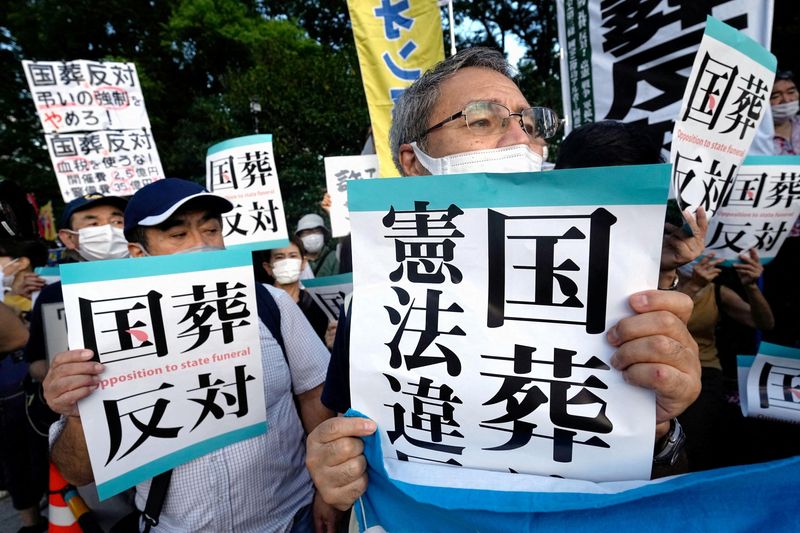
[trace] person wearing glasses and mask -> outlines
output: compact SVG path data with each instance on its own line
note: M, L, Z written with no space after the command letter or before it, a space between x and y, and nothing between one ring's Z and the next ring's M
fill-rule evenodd
M541 169L544 140L553 136L561 123L551 109L531 106L511 77L511 68L499 52L484 48L472 48L445 59L413 83L396 102L390 136L395 165L403 176L468 172L532 172ZM697 346L685 326L692 309L691 298L678 292L653 290L633 295L629 302L637 314L622 321L610 329L607 340L618 349L611 363L617 370L625 373L626 381L655 391L658 408L655 433L660 446L671 441L672 420L694 401L700 388ZM366 462L360 437L373 433L377 427L370 419L337 417L323 422L310 434L307 443L307 464L320 494L325 501L342 510L349 508L367 488ZM342 414L350 405L349 374L349 321L345 316L340 321L322 400L330 408ZM351 327L369 327L365 323Z

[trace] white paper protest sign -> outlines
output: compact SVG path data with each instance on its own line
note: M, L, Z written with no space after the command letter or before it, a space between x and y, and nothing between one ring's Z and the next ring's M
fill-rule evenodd
M234 204L235 209L223 215L223 234L227 248L242 248L257 250L284 247L288 245L287 226L273 151L272 134L262 134L235 138L213 145L208 149L206 159L206 186L209 191L226 198Z
M352 273L346 273L337 275L303 280L303 287L313 298L315 302L325 313L330 321L339 319L340 306L344 305L345 297L352 292Z
M55 355L68 349L67 325L64 306L63 302L41 304L43 328L45 336L46 357L48 364L52 362L52 360Z
M656 287L669 177L669 165L572 170L527 174L481 174L372 180L352 183L349 192L352 228L354 280L350 353L351 407L377 421L386 470L402 482L409 471L431 464L453 464L451 486L460 486L460 471L479 469L556 476L597 481L650 478L654 433L654 397L651 391L629 385L609 363L615 349L606 339L606 331L631 312L627 299L632 293Z
M26 61L22 63L37 113L45 133L45 140L63 199L67 202L84 195L96 193L125 196L134 194L137 190L155 180L164 178L164 174L154 141L135 65L131 63L78 60L72 61Z
M755 135L756 130L768 107L777 61L769 51L742 33L712 17L708 17L704 34L686 87L680 113L673 131L670 160L673 165L672 185L681 209L703 207L709 216L713 215L726 196Z
M757 356L753 359L746 376L746 393L744 397L740 396L740 405L744 415L750 417L772 418L789 422L800 423L800 349L781 346L762 342ZM745 365L740 359L740 369ZM740 376L740 391L742 386L741 374Z
M94 351L105 367L97 389L78 404L98 493L101 500L214 450L265 433L265 401L254 281L250 254L247 250L221 251L70 264L61 266L70 349L88 348Z
M45 140L63 198L67 201L89 194L96 193L118 196L130 196L143 186L165 177L159 156L150 129L143 128L131 130L99 131L76 133L45 134Z
M757 251L762 263L767 263L775 257L792 230L794 224L800 214L800 156L751 156L746 159L733 181L714 218L710 221L706 239L706 252L714 252L717 258L723 258L726 266L737 262L737 257L752 248Z
M26 77L41 124L46 133L150 128L141 87L135 65L131 63L78 60L65 62L57 61L26 61L22 62Z
M327 191L331 198L330 216L332 236L339 237L347 235L350 231L350 224L347 197L347 181L369 179L378 177L378 158L376 154L366 155L326 157L324 161Z

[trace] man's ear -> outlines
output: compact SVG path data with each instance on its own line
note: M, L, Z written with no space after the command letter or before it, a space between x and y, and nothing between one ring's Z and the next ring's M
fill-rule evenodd
M143 257L147 254L142 250L140 243L128 243L128 250L131 257Z
M76 235L65 229L58 230L58 236L60 240L68 250L76 250L78 247L78 240Z
M429 174L419 162L413 149L410 144L400 144L398 157L401 168L398 169L403 176L416 176Z

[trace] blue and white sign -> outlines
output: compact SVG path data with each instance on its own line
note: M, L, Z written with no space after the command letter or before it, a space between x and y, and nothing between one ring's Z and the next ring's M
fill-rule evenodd
M738 356L737 361L739 374L740 406L743 414L750 417L769 418L790 422L800 423L800 349L781 346L762 342L756 356Z
M377 421L385 470L400 483L430 478L423 473L432 465L451 465L432 480L438 486L468 486L476 470L554 476L595 481L650 479L655 423L655 404L652 392L625 383L621 373L611 368L610 359L615 350L606 340L606 331L631 312L627 302L631 293L656 288L669 178L669 165L569 170L530 174L481 174L372 180L349 184L354 263L354 298L350 354L352 408Z
M102 500L165 471L227 445L265 433L267 429L255 290L250 251L238 250L90 262L62 265L61 270L70 349L90 348L105 367L96 390L78 404L98 493Z
M234 204L234 209L223 215L223 237L228 248L241 248L251 250L260 250L284 247L288 245L287 225L274 157L271 133L230 139L212 146L207 150L206 165L206 187L209 191L226 198Z
M346 296L352 292L352 273L346 273L337 275L303 280L303 286L306 291L311 294L315 302L325 313L330 321L338 320L340 308L345 302Z
M714 252L717 258L725 259L724 265L729 266L737 261L738 256L753 248L757 251L762 263L766 264L774 258L791 232L794 224L800 214L800 156L751 156L746 159L733 181L714 218L710 220L706 241L706 252Z

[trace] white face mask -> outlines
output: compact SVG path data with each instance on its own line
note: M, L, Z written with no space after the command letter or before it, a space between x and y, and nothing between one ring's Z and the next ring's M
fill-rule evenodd
M503 173L540 172L543 160L542 156L532 150L528 145L522 144L501 148L481 150L450 155L438 158L431 157L420 149L414 141L411 146L420 164L433 175L439 175L482 172Z
M308 253L315 254L321 251L324 245L324 235L319 233L315 233L313 234L307 235L301 238L301 242L302 242L305 249Z
M87 261L113 259L124 258L129 256L127 242L122 229L107 224L100 226L91 226L83 228L72 234L77 233L79 239L77 253Z
M772 111L773 121L777 123L782 123L788 120L797 114L800 109L800 101L796 100L771 106Z
M286 258L275 262L272 266L273 276L278 284L282 285L286 285L294 283L298 281L302 268L302 260L295 258Z

